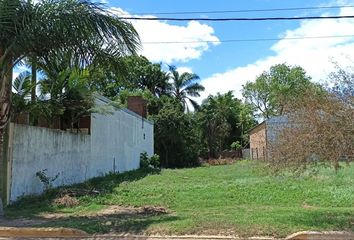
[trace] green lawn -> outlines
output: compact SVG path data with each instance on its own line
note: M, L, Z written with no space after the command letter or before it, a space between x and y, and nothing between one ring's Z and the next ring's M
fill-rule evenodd
M164 170L159 174L147 174L140 170L117 175L110 175L103 178L97 178L78 186L90 189L94 188L100 190L100 195L79 197L80 205L72 208L61 208L52 203L56 190L41 197L23 199L16 204L6 209L6 213L9 218L29 217L34 218L44 213L64 213L64 217L41 224L48 226L56 226L75 227L90 232L98 232L103 233L108 231L138 233L185 234L211 234L266 235L283 236L301 230L349 230L354 231L354 165L341 169L337 174L331 169L321 169L317 175L307 174L300 176L272 176L259 166L245 161L230 165L174 170ZM84 216L108 207L110 205L134 206L138 207L147 205L160 206L168 209L169 214L137 214L119 213L107 216Z

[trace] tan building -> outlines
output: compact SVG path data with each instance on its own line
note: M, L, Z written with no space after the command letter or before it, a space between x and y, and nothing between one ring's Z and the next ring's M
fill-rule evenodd
M266 135L266 123L265 121L258 125L250 131L250 155L251 159L260 160L265 160L266 158L267 140Z
M256 160L265 160L269 157L270 153L270 145L277 141L277 136L280 131L289 124L285 116L279 116L277 117L273 117L264 121L252 129L250 131L250 155L251 159Z

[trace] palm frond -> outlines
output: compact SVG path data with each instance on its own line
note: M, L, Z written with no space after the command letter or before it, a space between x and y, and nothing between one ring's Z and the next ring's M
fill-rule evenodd
M31 85L31 74L29 71L25 71L23 72L22 72L17 76L13 82L12 86L18 95L25 96L29 94L31 90L32 86Z
M204 86L203 86L198 83L194 83L194 84L187 86L184 90L183 88L184 93L185 91L189 96L198 97L201 95L198 93L205 90Z
M186 73L182 73L180 77L181 79L181 86L182 88L188 86L196 81L200 79L198 75L197 74L185 72Z
M0 0L0 48L5 49L5 53L0 53L0 66L2 63L7 53L11 54L15 61L29 55L44 56L54 51L70 51L75 52L74 56L84 63L91 62L95 56L103 53L118 57L129 54L133 54L139 49L140 43L139 37L136 31L131 24L120 19L116 16L111 14L103 5L81 0L45 0L34 3L30 1L18 0Z
M198 111L200 109L200 105L194 100L190 98L188 98L189 102L190 102L194 109L194 110Z

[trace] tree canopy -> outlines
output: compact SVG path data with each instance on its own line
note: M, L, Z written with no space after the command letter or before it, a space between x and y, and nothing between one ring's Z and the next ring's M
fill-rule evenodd
M25 57L32 56L36 56L41 57L53 52L60 51L71 51L81 64L86 64L97 57L103 58L106 56L122 56L128 54L134 53L139 45L139 38L137 33L131 24L123 21L112 15L102 5L89 2L90 1L68 0L60 1L44 0L36 2L20 0L0 0L0 78L1 82L0 89L0 129L4 128L9 118L10 98L11 89L12 69L15 65Z
M196 81L199 80L199 76L197 74L186 72L180 74L175 66L169 66L169 68L171 75L171 80L172 84L171 88L171 92L175 97L178 101L182 103L183 107L189 111L189 108L187 102L188 100L196 110L198 107L198 103L190 97L200 97L200 92L204 91L206 89Z
M129 54L134 54L139 47L140 42L138 34L130 23L126 22L111 14L103 5L81 0L43 0L39 1L23 0L0 0L0 169L3 169L2 164L4 160L4 148L3 144L4 138L4 131L11 116L11 110L12 75L13 67L26 57L33 58L39 58L59 52L71 52L81 67L85 66L97 59L104 60L111 57L117 58Z
M288 105L297 98L301 98L303 92L309 88L316 88L315 84L311 82L311 78L306 73L304 69L299 66L289 66L285 64L278 64L273 66L268 70L257 77L255 82L247 82L243 87L243 96L248 103L250 103L257 112L260 117L267 119L273 116L282 115L283 113L288 111Z

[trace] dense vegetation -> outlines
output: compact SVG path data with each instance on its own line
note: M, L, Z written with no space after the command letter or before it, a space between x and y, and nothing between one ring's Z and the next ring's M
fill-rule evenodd
M27 198L20 201L6 210L7 216L15 218L22 216L31 218L34 223L44 217L51 217L49 221L38 221L39 226L61 226L78 228L93 233L102 233L112 231L121 233L200 234L214 234L253 236L257 235L278 236L282 237L294 232L306 230L354 230L354 205L354 166L352 165L336 174L333 169L323 168L310 169L301 175L294 175L290 173L275 176L267 173L262 165L250 162L240 162L232 165L218 166L210 166L190 169L164 170L159 174L148 173L140 170L93 179L85 183L64 189L53 190L40 197ZM89 192L93 189L101 194L88 194L76 197L75 207L64 207L55 200L62 193ZM117 209L108 213L103 209ZM148 206L156 206L153 212ZM141 212L142 208L151 210ZM126 206L137 208L124 208Z
M155 152L160 155L161 166L167 168L178 168L198 166L201 159L218 158L223 150L235 149L239 150L247 146L249 130L256 125L257 121L284 114L288 115L294 126L301 121L306 127L295 132L284 132L283 137L275 148L280 151L270 159L273 167L292 167L303 170L313 163L330 163L338 169L342 160L353 161L354 143L353 70L339 68L329 76L332 82L327 86L321 86L313 83L302 67L283 64L274 65L267 71L258 76L255 82L248 82L243 88L243 100L236 98L232 92L209 96L200 103L196 100L204 89L197 73L179 72L177 67L150 62L146 57L136 55L140 45L138 35L132 25L111 14L103 5L76 0L50 1L0 0L0 170L5 171L2 165L4 161L4 136L9 120L17 121L17 117L24 113L29 113L31 125L37 126L43 119L48 126L68 130L79 129L79 119L95 111L102 111L93 107L93 99L96 93L110 98L115 106L124 106L129 95L141 95L148 103L149 118L155 121ZM30 71L23 72L13 81L13 68L24 63Z

